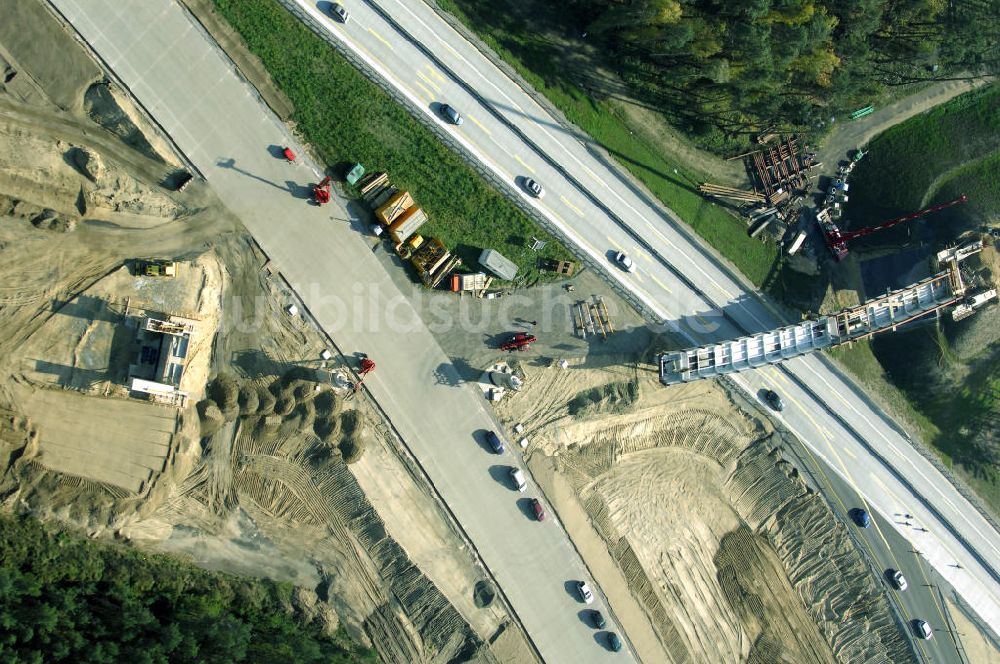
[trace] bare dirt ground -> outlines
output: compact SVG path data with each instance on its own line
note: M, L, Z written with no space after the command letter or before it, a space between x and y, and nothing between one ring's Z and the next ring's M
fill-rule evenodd
M499 404L498 413L506 425L524 424L529 466L597 579L643 662L886 662L906 658L907 647L882 594L840 524L777 451L785 443L760 419L711 382L669 389L660 386L650 365L633 363L625 356L603 368L590 368L585 361L570 363L569 368L525 366L526 388ZM865 620L847 618L863 610Z
M331 387L332 371L344 369L341 359L320 360L326 341L308 321L283 312L293 297L239 225L200 182L179 193L168 186L182 162L170 145L61 28L40 2L16 0L18 35L8 20L0 30L0 68L10 80L0 91L0 501L4 508L76 525L92 536L114 536L137 545L180 554L206 567L297 583L296 607L331 630L342 624L389 662L535 661L525 641L502 607L474 591L490 583L436 500L406 460L400 443L361 395L350 399ZM193 396L187 409L170 408L128 397L127 376L140 351L124 315L178 314L197 320L181 387ZM209 375L225 370L254 396L203 437L196 401L203 396ZM164 258L182 261L175 279L137 276L136 258Z
M1000 664L1000 645L988 639L966 615L962 610L951 602L946 600L947 609L952 619L955 623L955 627L961 636L961 642L966 654L967 661L977 664Z

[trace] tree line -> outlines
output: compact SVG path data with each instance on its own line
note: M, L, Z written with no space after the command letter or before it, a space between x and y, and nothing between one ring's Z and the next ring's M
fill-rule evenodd
M642 100L667 113L674 122L716 147L741 136L772 127L787 131L819 127L852 110L873 102L889 87L950 78L996 74L1000 68L1000 0L568 0L573 9L567 15L581 16L587 40L598 40L612 58L615 67Z
M327 637L317 624L304 624L291 613L291 585L206 571L172 558L78 538L28 518L0 514L0 661L13 664L24 662L127 662L134 664L177 662L312 662L330 664L378 661L374 654L353 644L342 632Z

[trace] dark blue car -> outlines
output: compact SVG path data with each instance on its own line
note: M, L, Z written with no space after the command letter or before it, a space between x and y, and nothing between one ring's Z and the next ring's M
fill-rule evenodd
M859 527L868 528L871 526L871 521L870 516L866 510L858 508L851 510L850 516Z
M503 454L505 450L504 446L499 436L493 431L487 431L487 439L491 447L496 454Z

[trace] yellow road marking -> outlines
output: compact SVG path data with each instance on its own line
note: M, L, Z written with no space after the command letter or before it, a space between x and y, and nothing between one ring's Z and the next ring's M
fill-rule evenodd
M648 254L642 251L637 251L637 255L641 258L649 262L653 262L652 257Z
M434 82L425 74L421 71L416 71L417 75L429 85L434 88L437 92L441 93L441 88Z
M654 275L652 273L650 276L653 280L656 283L663 289L669 293L672 293L672 290L665 284Z
M857 456L846 446L842 448L842 451L846 454L851 458L857 460Z
M392 44L376 32L376 31L369 27L368 31L380 41L387 47L391 50L393 50Z
M433 76L442 82L446 79L435 69L430 65L428 63L427 67Z
M633 275L640 283L644 283L644 280L638 272L634 272Z
M430 90L419 81L414 81L416 85L426 93L429 99L433 99L434 95Z
M578 216L583 217L584 215L583 211L571 202L564 196L560 196L561 201L573 210Z
M624 251L622 247L614 240L609 236L606 236L609 242L620 251Z
M482 130L487 134L491 136L491 131L480 122L476 118L471 115L467 116Z
M515 155L515 158L519 163L533 174L536 172L535 169L525 162L519 155Z

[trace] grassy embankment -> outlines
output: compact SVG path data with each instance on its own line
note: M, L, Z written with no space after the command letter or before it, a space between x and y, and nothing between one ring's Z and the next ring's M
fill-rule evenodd
M848 211L854 214L885 210L910 211L932 203L949 199L963 192L969 195L968 207L981 216L995 213L1000 207L1000 174L996 167L1000 157L1000 85L994 84L957 97L949 102L891 128L872 141L869 153L854 172L851 205Z
M357 646L342 631L328 638L316 624L305 624L291 613L292 586L202 570L173 558L71 536L28 517L0 516L0 662L312 662L328 664L375 664L377 655Z
M637 138L617 109L587 93L576 81L573 72L562 66L565 46L539 36L539 26L531 26L506 12L497 10L495 4L487 0L439 0L438 4L464 23L534 88L612 155L656 196L757 286L769 284L769 289L780 295L782 280L773 280L773 271L781 258L777 245L748 238L745 223L703 198L694 186L706 176L687 168L684 164L668 161L659 147Z
M931 443L947 464L957 469L996 512L1000 514L1000 450L992 433L1000 416L1000 351L995 344L964 358L952 348L961 335L991 333L982 329L974 330L975 318L959 324L946 323L942 331L927 328L880 340L834 351L834 355L867 386L881 395ZM875 218L968 194L969 202L951 214L925 223L938 225L940 234L952 239L1000 213L1000 85L993 85L962 96L890 129L870 143L870 152L853 176L851 218Z
M328 165L362 162L368 170L385 170L395 185L410 192L431 219L419 232L426 237L437 237L461 257L467 267L477 268L476 260L482 248L495 248L520 266L520 277L529 282L540 276L535 263L540 255L527 248L532 236L549 241L540 256L569 260L569 252L440 142L438 138L324 42L273 0L249 3L230 0L215 0L215 7L238 32L294 106L293 120L298 131Z

